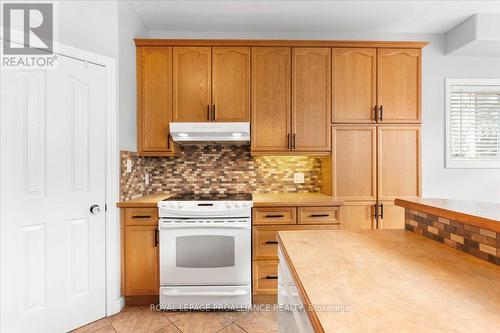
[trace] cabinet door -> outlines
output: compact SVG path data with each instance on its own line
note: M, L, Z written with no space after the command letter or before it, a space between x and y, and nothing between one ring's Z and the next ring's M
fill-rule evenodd
M284 47L277 47L273 48L265 47L254 47L252 50L252 140L251 138L252 151L289 151L289 140L291 121L290 99L291 57L291 52L290 48Z
M364 48L334 48L332 51L332 121L335 123L372 123L376 122L375 112L376 98L377 53L376 49Z
M365 202L345 202L343 206L340 207L340 228L350 230L375 229L377 228L376 221L374 217L375 211L374 206L375 208L376 201L369 201Z
M157 226L125 226L125 292L126 296L141 295L157 295L159 292L159 260L156 231Z
M377 199L376 168L377 145L376 138L376 125L334 125L332 128L332 145L333 143L332 155L333 191L333 195L349 201L364 201Z
M405 212L404 208L395 205L393 200L390 201L382 201L379 209L380 216L378 220L378 229L405 229Z
M331 61L329 48L294 48L292 59L292 142L293 150L302 151L330 151L331 144L330 131L331 103L330 72Z
M213 120L219 121L245 122L250 120L250 48L246 48L214 47L212 51L213 60L212 101L214 108Z
M139 153L158 152L171 152L173 147L169 141L168 137L169 129L169 122L172 121L172 47L139 47L137 50L137 83L138 113L137 111L138 149Z
M211 47L173 47L173 117L174 121L185 122L202 122L210 120L209 111L211 104Z
M378 130L378 201L393 200L397 197L415 197L420 196L420 187L420 129L418 125L408 125L404 126L392 125L379 125Z
M383 107L382 123L416 123L420 122L420 111L421 103L420 99L421 79L421 49L378 49L378 105Z

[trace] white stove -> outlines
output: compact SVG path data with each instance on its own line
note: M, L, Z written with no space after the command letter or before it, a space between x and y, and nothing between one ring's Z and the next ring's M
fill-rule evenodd
M252 199L251 194L203 194L181 193L158 203L159 212L160 248L160 305L166 309L204 309L208 308L245 309L251 307L251 215Z

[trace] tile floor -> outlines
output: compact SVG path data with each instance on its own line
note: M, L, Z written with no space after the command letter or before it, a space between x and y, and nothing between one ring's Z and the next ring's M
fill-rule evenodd
M255 310L238 312L181 312L159 311L151 311L149 306L144 306L126 307L119 313L110 317L104 318L72 331L72 333L154 333L241 333L260 333L277 332L277 313L272 310L272 304L268 307L263 307Z

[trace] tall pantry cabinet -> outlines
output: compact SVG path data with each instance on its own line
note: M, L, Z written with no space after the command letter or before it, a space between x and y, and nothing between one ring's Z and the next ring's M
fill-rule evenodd
M345 204L341 209L341 227L348 229L404 229L404 209L394 206L394 198L399 197L418 197L421 193L420 140L420 120L421 48L410 49L388 48L381 49L371 48L332 49L332 195L345 199Z

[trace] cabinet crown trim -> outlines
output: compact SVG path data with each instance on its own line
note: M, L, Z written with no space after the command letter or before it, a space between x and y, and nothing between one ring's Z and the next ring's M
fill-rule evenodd
M426 41L369 41L347 40L269 40L223 39L134 39L136 46L224 46L234 46L274 47L278 46L299 47L355 47L378 48L411 48L420 49L426 46L430 42Z

